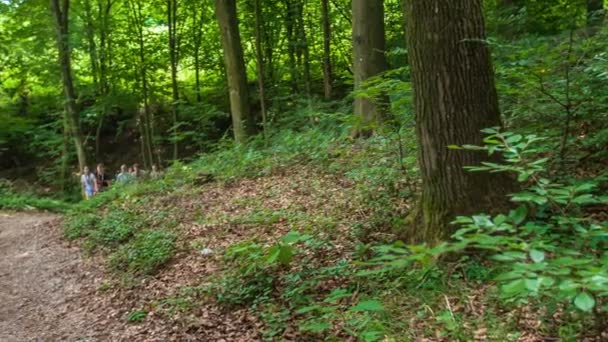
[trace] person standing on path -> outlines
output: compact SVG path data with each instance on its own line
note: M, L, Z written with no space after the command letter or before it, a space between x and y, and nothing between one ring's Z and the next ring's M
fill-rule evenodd
M83 187L85 195L85 199L89 199L91 197L97 192L96 179L95 174L91 173L88 167L89 166L85 166L82 173L81 178L81 183Z
M126 169L128 168L127 167L124 163L120 168L120 173L117 175L116 180L119 183L127 183L134 179L130 171Z
M105 169L103 163L99 163L96 168L96 173L95 173L97 189L97 192L102 192L108 189L109 185L109 182L105 173Z

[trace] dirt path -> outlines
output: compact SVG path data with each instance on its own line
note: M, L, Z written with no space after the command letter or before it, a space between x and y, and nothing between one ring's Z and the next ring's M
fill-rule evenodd
M87 302L90 297L95 274L81 259L81 253L77 248L71 247L61 240L58 216L41 213L10 213L0 212L0 341L55 341L59 340L78 341L89 341L103 339L105 333L96 328L99 318L89 311L90 307Z

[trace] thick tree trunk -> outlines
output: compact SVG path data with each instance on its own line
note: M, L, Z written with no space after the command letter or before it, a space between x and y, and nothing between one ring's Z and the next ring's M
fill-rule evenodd
M246 72L239 30L235 0L215 0L215 10L220 28L222 46L224 51L224 58L228 83L232 118L235 139L237 143L244 143L248 136L252 135L255 131L255 123L250 111Z
M326 100L330 100L332 96L332 86L333 80L331 58L331 26L330 17L329 0L322 0L321 6L322 14L323 38L323 60L324 92L324 97Z
M66 104L67 120L76 151L79 164L80 171L82 171L86 165L86 155L80 125L79 110L76 101L76 97L72 78L71 59L71 54L69 44L69 0L63 0L60 4L60 0L50 0L50 6L52 14L55 20L55 25L57 36L57 43L59 62L63 85L64 94L66 98Z
M266 108L265 94L264 77L265 74L264 69L264 59L262 47L261 43L262 37L262 28L261 7L260 0L254 0L255 31L255 41L256 59L258 79L258 83L260 102L262 121L262 125L263 131L265 138L267 133Z
M169 31L169 50L171 69L172 93L173 99L172 108L173 130L173 160L177 160L178 156L178 132L177 128L178 122L179 98L179 94L177 78L178 54L177 33L177 0L167 0L167 7Z
M417 136L420 143L419 160L423 184L421 202L417 217L419 225L414 225L408 236L411 240L430 242L449 237L453 230L449 223L458 215L467 215L479 212L493 212L504 208L506 193L513 183L506 174L473 173L463 170L465 166L477 165L488 158L484 153L449 149L447 145L483 144L481 129L501 125L500 116L489 49L485 42L485 32L482 10L482 0L407 0L408 47L414 92Z
M352 31L353 49L354 85L356 91L363 89L365 81L371 77L379 75L387 69L387 65L385 53L385 37L383 0L352 0L352 9L353 27ZM366 136L372 133L372 127L383 119L385 114L382 104L365 97L357 96L354 102L354 113L361 118L362 128L356 131L355 136L362 135Z

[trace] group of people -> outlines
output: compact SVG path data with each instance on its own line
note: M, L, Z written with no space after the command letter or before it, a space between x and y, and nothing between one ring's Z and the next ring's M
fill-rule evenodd
M85 198L88 199L98 193L107 190L110 186L111 182L105 171L104 165L101 162L92 173L88 166L85 166L81 175L81 184L85 194ZM125 164L121 165L120 169L115 178L116 183L127 183L139 179L145 178L156 179L160 178L162 174L158 169L156 165L152 165L151 171L147 172L141 169L137 163L130 167Z

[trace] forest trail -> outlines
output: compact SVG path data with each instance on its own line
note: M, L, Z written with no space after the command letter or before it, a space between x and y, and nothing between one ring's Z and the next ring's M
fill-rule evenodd
M56 215L41 213L0 213L0 341L29 341L33 340L48 341L56 340L85 341L96 340L104 334L100 322L101 317L87 309L95 272L83 262L79 249L68 245L61 239L60 218ZM95 308L98 313L100 308Z

